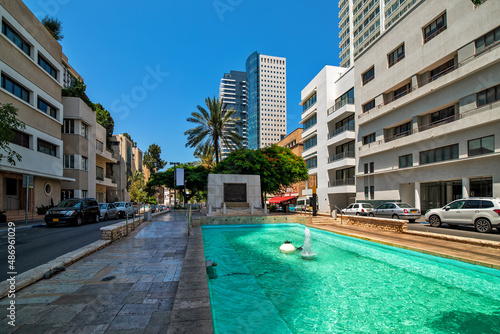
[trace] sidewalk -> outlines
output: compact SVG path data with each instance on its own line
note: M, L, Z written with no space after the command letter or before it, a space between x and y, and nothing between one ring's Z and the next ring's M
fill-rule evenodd
M9 319L3 315L0 324L3 333L167 333L169 323L188 242L186 217L185 213L162 215L149 223L145 223L129 236L105 248L70 266L64 271L47 280L40 281L16 293L15 300L16 312L15 327L8 325ZM10 299L6 298L0 301L0 308L5 311Z

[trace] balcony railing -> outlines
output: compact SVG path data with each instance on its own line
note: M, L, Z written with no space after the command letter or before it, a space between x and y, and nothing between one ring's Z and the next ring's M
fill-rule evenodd
M96 180L103 181L104 181L104 169L100 167L96 167Z
M340 179L328 182L328 186L331 187L343 186L350 185L355 185L355 179L353 178L348 178L344 179Z
M354 123L349 123L339 128L329 132L328 137L328 139L330 139L344 132L349 131L355 131L355 128Z
M353 104L355 103L355 99L352 97L351 97L338 102L327 110L327 115L329 115L341 108L347 104Z
M344 152L330 156L328 158L328 163L329 163L343 159L348 158L354 158L355 156L355 152L353 151L344 151Z

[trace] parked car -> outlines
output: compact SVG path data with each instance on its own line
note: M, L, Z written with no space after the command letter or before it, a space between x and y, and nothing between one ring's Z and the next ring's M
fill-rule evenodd
M379 217L397 219L406 219L411 223L415 222L415 220L420 218L421 214L419 209L413 207L406 203L394 203L384 203L380 205L377 209L372 210L367 214L371 217Z
M372 205L368 203L352 203L346 208L342 210L341 211L342 214L347 215L358 215L367 216L370 211L374 209Z
M119 218L123 218L132 216L135 212L135 210L131 203L129 202L116 202L114 203L118 211L118 216Z
M97 202L94 198L76 199L74 198L61 201L57 206L52 208L47 211L44 219L47 226L51 227L59 223L71 223L79 226L86 222L93 222L98 223L100 219L100 208Z
M102 220L115 219L118 217L118 210L115 205L116 204L110 203L99 203L101 216L100 216Z
M452 227L460 225L465 225L474 226L477 231L483 233L489 233L493 227L500 231L500 199L489 197L472 197L470 198L465 198L453 201L442 208L432 209L428 210L425 215L425 219L432 227L438 227L445 223Z

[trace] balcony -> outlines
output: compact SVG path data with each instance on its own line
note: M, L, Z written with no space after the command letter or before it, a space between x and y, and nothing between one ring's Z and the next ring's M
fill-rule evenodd
M330 131L328 135L328 139L334 138L335 137L347 131L351 131L354 132L355 130L355 128L354 123L349 123L337 129Z
M97 156L102 158L108 162L113 163L117 163L117 161L114 157L114 154L112 150L106 148L106 149L99 150L101 149L96 149Z
M341 101L337 103L331 107L327 109L327 115L329 115L336 111L337 110L348 104L353 105L354 108L355 99L353 98L348 98L346 99Z
M344 179L340 179L328 182L328 187L335 187L344 186L355 185L355 178L348 178Z
M355 158L355 152L353 151L344 151L344 152L330 156L329 155L328 162L329 163L330 163L344 159L349 158Z
M101 185L107 187L116 188L117 186L117 184L112 181L112 179L105 177L104 177L101 179L97 177L96 178L96 183L97 185Z

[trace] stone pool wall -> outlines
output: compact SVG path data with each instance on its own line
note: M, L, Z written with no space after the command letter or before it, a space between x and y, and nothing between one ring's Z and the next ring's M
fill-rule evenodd
M250 224L271 224L290 223L305 224L308 222L307 217L301 216L292 215L288 216L287 215L279 216L272 215L270 216L233 216L201 217L198 219L193 219L193 226L208 225L219 225Z

